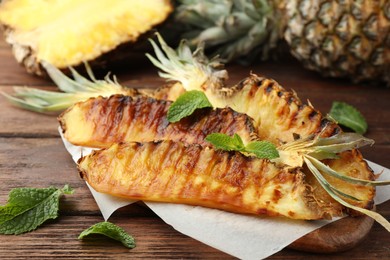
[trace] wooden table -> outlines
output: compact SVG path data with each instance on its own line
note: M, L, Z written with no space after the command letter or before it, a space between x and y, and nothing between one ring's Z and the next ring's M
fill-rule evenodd
M0 94L0 204L5 204L10 190L17 187L45 187L52 186L61 187L66 183L75 189L74 195L63 197L59 219L46 223L36 231L16 236L8 235L0 235L0 258L20 259L27 258L43 259L50 258L104 259L145 258L156 259L191 258L198 259L219 258L228 259L232 257L178 232L158 218L151 210L138 204L127 206L117 211L110 220L125 229L136 238L137 245L136 249L129 250L117 243L104 238L98 238L94 240L81 241L77 239L80 232L91 225L103 220L99 210L86 185L79 177L74 163L64 147L57 130L58 124L55 116L38 114L19 109L11 105ZM390 89L380 86L356 85L345 80L325 79L315 73L303 69L300 64L291 59L285 61L269 62L247 67L232 65L228 67L231 85L246 77L250 71L276 79L287 89L294 89L302 100L309 100L318 109L324 113L328 112L334 100L344 101L357 107L368 120L369 130L366 136L376 141L374 147L362 149L363 153L367 159L390 168ZM306 259L310 258L325 259L359 259L390 258L390 235L382 227L375 223L371 232L363 243L349 251L330 255L317 255L286 249L274 255L269 259ZM12 94L12 86L26 85L54 90L56 89L50 81L27 74L24 69L17 64L12 55L10 47L0 40L0 90ZM148 64L137 68L129 64L113 71L123 84L135 87L157 87L163 82L158 76L155 69ZM378 206L378 212L390 219L390 202Z

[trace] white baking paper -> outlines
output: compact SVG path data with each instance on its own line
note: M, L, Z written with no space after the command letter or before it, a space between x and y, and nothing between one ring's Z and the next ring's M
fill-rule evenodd
M159 216L164 221L180 232L226 253L241 259L263 259L281 250L302 236L333 221L309 221L289 220L285 218L276 218L252 216L231 213L219 210L201 207L176 204L146 202L145 204ZM100 209L105 220L109 218L111 214L121 207L128 205L134 202L134 201L124 199L97 192L87 184L91 191ZM75 146L71 144L63 138L61 129L59 129L65 147L76 163L81 156L89 154L92 150L91 148ZM390 186L377 187L376 205L382 203L390 199ZM390 170L372 162L368 162L375 173L382 173L379 178L383 180L390 179Z

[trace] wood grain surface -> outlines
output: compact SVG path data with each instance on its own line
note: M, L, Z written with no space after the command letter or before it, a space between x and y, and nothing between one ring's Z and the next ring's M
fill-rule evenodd
M53 259L57 258L68 259L136 259L140 258L155 259L232 259L233 257L201 243L178 232L158 218L151 210L139 204L130 205L117 211L110 220L122 227L136 238L137 248L130 250L125 248L118 243L99 237L82 241L77 239L80 232L95 223L103 220L96 204L85 184L78 176L75 165L66 151L57 131L58 124L55 115L43 115L22 110L12 106L0 94L0 204L5 204L8 193L14 187L44 187L53 186L62 187L66 182L76 189L75 195L63 197L59 218L46 223L36 231L16 236L0 235L0 259ZM362 149L365 158L384 166L390 168L390 89L380 86L371 86L367 84L354 84L346 80L330 79L323 78L317 74L306 70L290 57L282 60L256 64L246 67L235 65L228 65L231 84L237 83L251 72L273 78L286 88L295 90L303 101L309 100L318 109L324 113L328 112L333 101L344 101L357 107L368 120L369 130L366 136L376 141L375 146ZM270 259L390 259L390 234L375 222L372 229L363 241L350 250L335 254L316 254L287 249L272 255ZM12 86L32 86L44 89L57 90L51 81L27 74L23 68L18 65L12 55L11 49L4 41L0 39L0 91L12 94ZM118 78L121 83L133 87L156 87L164 83L157 75L157 70L147 63L137 66L130 62L116 68L109 68ZM378 206L377 211L390 220L390 201Z

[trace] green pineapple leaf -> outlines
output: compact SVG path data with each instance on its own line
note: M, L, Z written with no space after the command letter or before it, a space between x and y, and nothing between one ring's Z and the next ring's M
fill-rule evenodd
M120 227L110 222L104 221L106 222L100 222L92 226L85 230L79 235L78 239L83 239L87 236L91 235L92 234L98 234L103 235L118 241L128 248L135 248L136 246L134 238L130 235L123 229Z
M348 104L343 102L339 102L335 101L334 103L333 101L332 107L329 114L333 118L341 125L345 126L360 134L364 134L367 130L368 126L366 121L362 114L354 107Z
M208 107L212 107L212 105L209 101L204 93L196 90L191 90L193 91L188 91L183 94L173 103L171 105L168 111L167 116L168 121L172 123L180 121L181 119L190 115L197 109Z

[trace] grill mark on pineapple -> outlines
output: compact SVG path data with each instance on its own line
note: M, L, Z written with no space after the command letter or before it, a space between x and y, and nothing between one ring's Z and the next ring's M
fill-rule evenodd
M96 136L99 136L99 124L98 119L101 114L100 111L102 108L102 107L98 99L92 98L87 101L90 102L91 102L90 107L90 109L87 109L87 114L86 112L85 120L88 122L92 122L93 126L94 140ZM84 103L79 103L81 107Z
M198 175L199 171L198 169L199 159L201 155L201 151L200 146L196 145L188 147L185 151L185 155L183 156L188 156L189 160L183 165L187 170L186 169L185 179L184 183L181 185L182 189L179 193L181 197L186 198L187 198L190 193L191 189L193 185L193 181L191 181L191 179ZM201 193L198 189L198 194L202 194Z
M109 100L109 104L113 103L113 108L112 108L110 116L112 116L111 124L107 129L109 134L106 136L110 139L113 139L118 133L118 128L119 130L121 124L119 123L122 121L124 109L129 101L129 97L126 98L125 96L121 96L118 98L118 102L115 102L115 100L110 98Z
M172 143L169 145L163 142L159 142L153 150L151 157L154 158L154 152L157 152L160 160L155 166L153 170L158 172L158 174L154 174L152 179L150 180L150 184L147 190L146 189L146 194L154 194L162 196L168 196L171 192L171 180L174 175L170 173L175 170L172 164L178 158L174 156L181 150L176 143ZM159 150L163 150L162 152L158 152Z
M308 116L308 118L312 121L316 120L318 115L320 114L315 110L314 110L310 112Z
M266 83L267 81L267 86L266 84L265 89L266 93L271 93L274 89L274 84L275 82L271 80L267 80Z
M167 102L163 101L158 102L157 100L148 98L147 100L147 104L151 106L148 110L149 113L145 113L145 120L144 129L147 130L151 130L155 133L158 133L157 129L160 121L162 117L165 117L167 109Z
M205 123L205 128L202 129L203 136L207 135L206 134L204 130L208 128L213 129L213 130L209 132L223 132L229 135L231 135L232 131L228 131L229 127L234 119L232 119L232 117L234 118L233 111L229 111L224 109L223 110L219 110L219 113L215 113L215 109L209 117L207 117L207 121ZM224 124L221 124L221 119L224 119ZM239 118L237 118L237 121L239 121ZM235 130L234 128L233 131Z
M185 150L183 149L183 145L179 145L175 144L173 148L176 154L176 160L171 160L171 163L174 163L169 167L171 167L173 171L182 173L184 174L172 174L169 179L167 187L165 190L164 196L169 196L170 193L176 195L174 196L179 196L181 190L188 177L186 173L184 173L183 169L183 164L182 162L187 159L187 155L185 154Z
M193 204L207 206L244 213L259 213L271 215L276 215L279 211L274 212L273 200L279 199L278 194L286 199L285 194L278 193L268 200L258 204L258 200L264 200L260 183L269 183L271 191L267 191L267 198L273 190L274 184L283 185L278 183L279 173L286 174L286 170L274 166L269 161L245 157L239 153L215 151L209 148L203 148L198 145L192 145L186 146L181 143L176 143L169 141L143 144L136 143L130 143L119 144L120 152L133 158L126 161L125 173L115 174L111 168L111 177L122 178L122 174L128 180L98 184L97 189L106 192L135 199L145 199L149 200ZM105 150L99 150L96 156L109 157L105 160L118 157L115 150L109 153ZM95 168L87 169L86 174L106 175L105 171ZM293 176L286 176L289 181L296 183ZM265 209L265 205L269 205L270 209ZM160 163L162 157L164 157L164 162ZM286 210L283 215L289 215ZM96 158L88 159L93 162ZM94 187L96 183L89 183Z
M91 136L84 136L82 142L87 146L93 146L106 147L115 142L132 141L142 141L165 140L169 139L191 143L199 143L203 145L209 145L203 140L207 135L214 132L220 132L232 135L237 132L241 134L244 139L248 139L252 135L257 137L257 132L255 127L251 118L246 115L236 112L229 108L218 109L214 110L209 108L196 110L194 114L176 123L169 123L166 117L167 111L171 102L162 101L158 101L154 99L142 97L134 98L127 96L115 95L108 98L99 97L79 104L80 110L76 112L82 114L79 116L87 118L81 122L91 132ZM69 141L73 142L71 136ZM64 125L67 122L62 121Z

